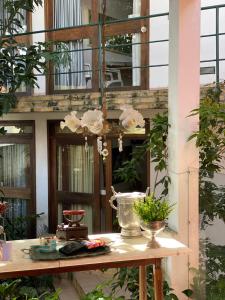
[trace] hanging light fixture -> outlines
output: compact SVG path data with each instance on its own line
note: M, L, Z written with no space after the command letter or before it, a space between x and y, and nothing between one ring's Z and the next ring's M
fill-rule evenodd
M61 129L67 127L73 132L79 134L83 134L85 139L85 150L88 151L88 136L93 135L97 135L97 148L100 155L101 155L104 161L107 158L108 154L106 138L108 134L118 135L118 148L121 153L123 150L123 140L122 140L124 132L131 131L136 128L139 127L143 128L145 126L145 122L142 114L129 105L125 105L120 108L122 112L119 118L119 124L108 122L107 117L107 111L105 89L105 76L106 72L105 49L105 31L104 33L105 25L104 27L106 15L105 13L106 9L106 0L103 0L102 15L101 26L102 29L101 34L101 42L99 46L102 50L102 59L100 63L101 69L100 75L101 89L101 96L99 101L99 105L100 109L98 108L91 110L86 111L81 118L77 117L77 111L71 111L70 114L66 115L64 119L60 124Z

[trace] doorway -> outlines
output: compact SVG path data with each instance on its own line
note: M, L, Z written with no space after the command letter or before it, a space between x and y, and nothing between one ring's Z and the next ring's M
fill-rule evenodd
M131 134L124 135L124 152L118 152L117 138L112 136L107 139L107 148L110 154L104 162L97 151L97 141L95 136L88 137L88 147L85 147L85 141L82 135L72 133L68 130L60 130L59 121L48 121L49 161L49 226L50 232L55 232L58 224L63 223L62 214L62 210L77 209L84 209L86 213L84 223L88 226L89 234L103 232L112 232L115 216L109 204L109 200L112 194L111 189L112 184L116 189L116 191L120 192L136 190L145 191L149 181L149 159L147 154L139 167L143 169L142 176L136 186L129 186L115 179L114 174L115 169L122 166L123 161L130 159L130 156L135 147L142 144L146 137L145 133L133 135Z

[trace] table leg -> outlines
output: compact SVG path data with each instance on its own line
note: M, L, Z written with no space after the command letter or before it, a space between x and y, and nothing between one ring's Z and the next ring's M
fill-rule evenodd
M154 296L155 300L163 300L163 286L162 269L161 263L162 259L160 258L155 260L155 264L153 266L153 271L154 289Z
M146 266L139 266L139 300L147 300L147 281L146 270Z

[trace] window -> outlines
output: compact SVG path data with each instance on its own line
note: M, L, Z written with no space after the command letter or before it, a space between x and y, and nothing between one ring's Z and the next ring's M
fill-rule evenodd
M9 202L9 208L7 211L6 218L10 223L14 218L23 217L36 213L35 208L35 173L34 150L34 125L32 121L23 121L21 122L0 122L0 127L4 126L7 131L6 135L1 136L0 143L0 187L3 191L6 197L5 201ZM25 228L26 232L26 237L31 236L35 234L35 225L30 228Z
M100 48L102 43L101 38L101 32L104 31L105 41L106 80L105 87L110 89L132 87L147 88L148 84L148 19L139 19L140 16L148 15L148 0L106 1L105 18L106 24L102 26L102 19L103 11L102 7L103 1L101 0L84 1L78 0L48 0L46 4L47 29L56 29L58 31L48 32L47 37L50 40L65 42L66 50L70 56L70 63L59 68L52 66L50 68L50 75L48 79L48 93L67 91L65 90L90 89L94 91L98 91L102 84L100 80L99 75L101 69L102 53ZM136 19L131 22L132 17ZM142 29L146 27L146 32Z

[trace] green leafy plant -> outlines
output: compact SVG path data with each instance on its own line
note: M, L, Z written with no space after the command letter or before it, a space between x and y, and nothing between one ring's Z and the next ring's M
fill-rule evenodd
M114 294L119 290L124 287L130 294L130 298L133 300L139 299L139 269L137 268L122 268L118 269L114 276L112 286L113 295ZM148 300L152 300L154 299L153 276L152 277L153 271L152 266L148 266L147 269L147 298ZM164 280L163 285L163 289L164 299L169 300L178 300L178 298L173 291L173 289L169 287L168 282Z
M202 230L206 228L206 226L212 225L215 219L219 218L225 222L225 186L221 185L217 185L209 178L200 178L199 200L199 204L201 217L200 219L201 223L201 228Z
M126 298L122 297L118 297L111 295L113 294L108 295L104 292L104 288L112 284L108 282L107 282L100 285L97 285L95 289L89 293L85 295L82 299L83 300L123 300Z
M193 133L189 138L189 140L196 139L196 145L200 151L200 173L201 177L205 176L209 177L213 177L214 173L219 172L224 168L222 162L225 157L225 103L219 103L207 96L201 103L200 107L192 111L191 116L199 115L200 119L200 126L199 130Z
M156 199L154 195L152 193L150 196L146 197L144 201L136 201L134 204L134 210L137 215L146 223L157 221L162 221L167 219L169 215L172 211L174 206L174 204L170 204L167 199Z
M60 290L55 291L52 282L52 276L41 276L36 278L28 277L21 278L14 280L12 279L1 281L0 286L0 300L55 300L59 299Z
M167 164L168 156L168 152L167 141L169 125L168 122L168 116L166 112L162 114L158 114L152 119L150 133L145 141L142 146L136 147L134 151L133 151L129 160L123 162L122 167L114 171L113 175L115 179L119 179L127 183L133 184L140 179L140 175L138 170L138 166L145 157L146 153L150 151L151 155L151 162L154 163L155 174L154 193L158 186L164 187L161 192L162 197L168 195L168 187L170 183L170 178L168 174L168 162ZM163 172L164 175L159 179L159 174Z
M48 69L48 63L52 62L56 64L67 62L65 52L60 51L52 52L53 46L57 46L57 49L67 49L66 43L56 42L38 42L32 45L24 44L17 42L16 35L21 34L20 32L23 27L22 21L24 17L20 11L33 12L36 6L42 5L42 0L16 0L18 1L4 0L3 8L7 13L7 18L0 20L0 50L0 90L4 89L4 93L0 92L0 115L9 112L10 109L15 106L17 99L16 92L24 85L32 88L36 86L38 87L38 82L37 75L33 74L35 72L41 75L47 73ZM4 129L0 129L0 133L4 134Z
M19 217L15 217L12 219L5 217L5 230L7 239L10 240L24 239L28 238L28 230L33 222L35 222L37 221L35 220L45 213L39 213L41 214L36 214L25 216Z

